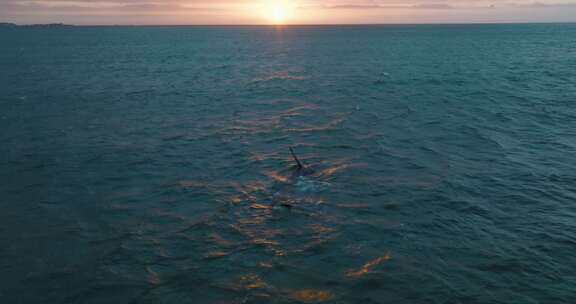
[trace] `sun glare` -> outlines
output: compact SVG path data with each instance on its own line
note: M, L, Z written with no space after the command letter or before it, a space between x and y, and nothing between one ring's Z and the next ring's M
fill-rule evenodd
M292 8L288 0L268 0L266 4L266 16L270 23L278 25L286 23L292 12Z

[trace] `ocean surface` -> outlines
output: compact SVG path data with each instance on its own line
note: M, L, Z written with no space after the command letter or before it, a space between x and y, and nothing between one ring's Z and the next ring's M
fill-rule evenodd
M0 303L241 303L427 303L576 303L576 24L514 25L322 26L264 27L97 27L0 29ZM292 147L306 170L298 170L288 148Z

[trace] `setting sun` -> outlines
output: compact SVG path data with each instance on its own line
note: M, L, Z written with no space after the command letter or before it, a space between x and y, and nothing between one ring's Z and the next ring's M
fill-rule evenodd
M266 18L273 24L281 24L285 23L292 13L293 9L289 0L267 0L265 7L266 7L265 12Z

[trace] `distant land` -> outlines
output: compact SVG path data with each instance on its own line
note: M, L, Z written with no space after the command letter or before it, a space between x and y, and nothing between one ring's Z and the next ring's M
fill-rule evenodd
M18 25L13 23L0 23L0 28L13 27L51 27L49 28L56 27L71 27L74 25L70 25L61 23L41 24L40 24Z

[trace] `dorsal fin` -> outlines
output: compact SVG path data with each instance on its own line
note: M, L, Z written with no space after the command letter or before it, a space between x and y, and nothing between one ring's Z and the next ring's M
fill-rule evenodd
M304 167L303 165L298 158L295 153L292 147L289 147L289 149L291 153L291 154L295 161L299 169L303 169Z

